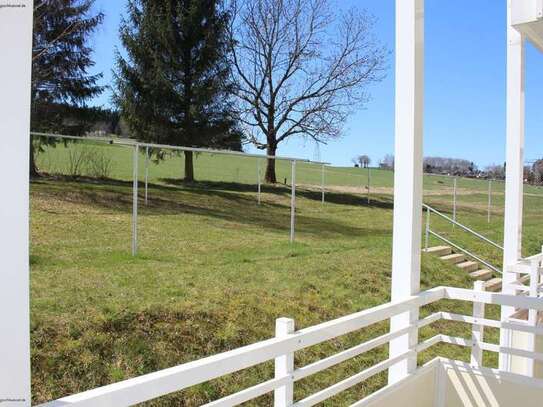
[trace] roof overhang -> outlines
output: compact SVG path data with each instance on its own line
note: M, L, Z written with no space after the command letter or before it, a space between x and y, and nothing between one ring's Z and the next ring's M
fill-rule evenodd
M512 3L512 7L511 11L512 15L512 25L519 31L543 53L543 0L514 0Z

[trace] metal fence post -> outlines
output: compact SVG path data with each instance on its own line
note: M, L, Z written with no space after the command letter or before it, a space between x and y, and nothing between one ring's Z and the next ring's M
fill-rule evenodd
M132 226L132 254L134 257L137 253L137 236L138 230L137 226L138 210L138 170L139 150L139 145L135 143L133 151L133 203Z
M150 147L146 146L145 153L145 205L149 204L148 203L148 184L149 156L149 148Z
M291 214L290 237L290 242L293 243L295 239L295 228L296 206L296 161L294 160L292 161L291 188Z
M484 326L475 321L472 325L472 341L471 360L471 364L478 367L482 366L483 351L481 348L481 343L484 342ZM473 301L473 318L477 319L484 318L485 312L485 305L484 303ZM476 281L474 284L474 291L481 292L485 291L484 281Z
M453 219L456 223L457 219L457 178L454 178L453 191ZM454 223L453 225L453 229L455 227Z
M325 202L325 166L323 163L321 173L321 196L322 194L321 200L322 202L320 203L324 204Z
M257 197L258 205L262 204L261 203L261 170L260 159L257 158Z
M489 180L488 191L488 207L487 222L490 223L491 213L492 197L491 199L492 189L492 180Z
M294 381L290 379L289 383L274 390L274 407L285 407L292 406L294 401L294 394L293 389L294 385ZM275 378L282 378L291 374L294 370L294 353L289 353L275 358ZM295 332L295 322L293 319L285 318L280 318L276 320L276 337L279 338L287 336Z
M368 206L371 202L370 194L371 178L371 174L369 164L367 168L368 175L368 179L367 194L367 200Z

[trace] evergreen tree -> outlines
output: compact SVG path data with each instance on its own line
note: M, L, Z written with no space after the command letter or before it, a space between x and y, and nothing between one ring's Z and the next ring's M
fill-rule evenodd
M102 74L90 74L89 69L93 67L92 50L88 44L89 37L103 21L103 13L93 13L94 0L43 0L35 2L34 17L32 69L32 109L31 126L34 131L65 133L80 133L85 130L81 125L76 128L66 125L65 114L85 105L86 101L102 92L103 88L97 84ZM54 139L42 138L30 143L30 176L38 175L35 160L35 150L40 150L43 144L55 143Z
M117 93L114 98L123 118L128 124L133 135L140 140L163 144L203 147L241 149L241 137L236 128L229 98L231 92L229 80L230 70L226 57L228 47L226 32L229 16L220 0L129 0L127 18L122 22L120 32L121 40L126 52L126 58L118 52L116 76ZM185 152L185 181L194 181L193 152ZM156 151L157 160L162 156Z

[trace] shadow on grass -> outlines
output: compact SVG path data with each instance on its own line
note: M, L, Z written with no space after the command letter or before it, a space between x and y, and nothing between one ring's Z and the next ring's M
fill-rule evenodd
M177 182L178 186L170 185L150 184L149 199L147 207L140 203L140 214L149 216L189 214L208 217L230 222L254 226L286 233L290 230L290 204L265 201L258 207L254 196L242 193L246 191L255 192L251 185L224 183L199 183L183 184L183 189L178 188L181 183ZM40 185L44 187L39 193L53 196L69 202L91 205L95 207L128 214L132 212L131 181L101 180L83 178L73 179L56 177L52 179L43 178L33 181L33 185ZM366 228L349 224L349 220L344 221L318 215L311 215L298 210L296 220L296 229L297 233L330 237L339 236L388 235L391 231L384 229ZM367 205L366 199L349 194L330 193L326 195L326 202L360 206ZM283 186L265 186L263 192L267 194L274 194L287 199L290 194L290 188ZM320 192L308 190L300 190L296 193L302 198L320 200ZM373 200L371 206L381 208L389 209L393 203L383 200ZM130 194L125 190L130 188Z
M168 185L181 186L194 192L208 194L212 192L228 191L232 192L257 193L258 188L257 184L245 184L229 182L199 181L188 183L178 179L164 178L160 180ZM393 209L393 200L380 195L375 197L368 202L367 196L360 194L345 193L325 190L325 202L339 205L362 206L374 207L384 209ZM274 185L268 184L262 184L261 189L262 193L271 194L284 197L290 197L291 191L291 186L279 183ZM317 187L315 189L297 186L296 195L303 198L321 203L322 197L322 191Z

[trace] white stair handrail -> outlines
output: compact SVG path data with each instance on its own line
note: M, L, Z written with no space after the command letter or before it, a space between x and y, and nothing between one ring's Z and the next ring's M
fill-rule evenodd
M471 234L497 248L502 251L504 250L502 246L470 228L456 221L444 214L426 204L423 204L423 208L430 212L432 212L451 223L454 225L459 227L465 231Z

